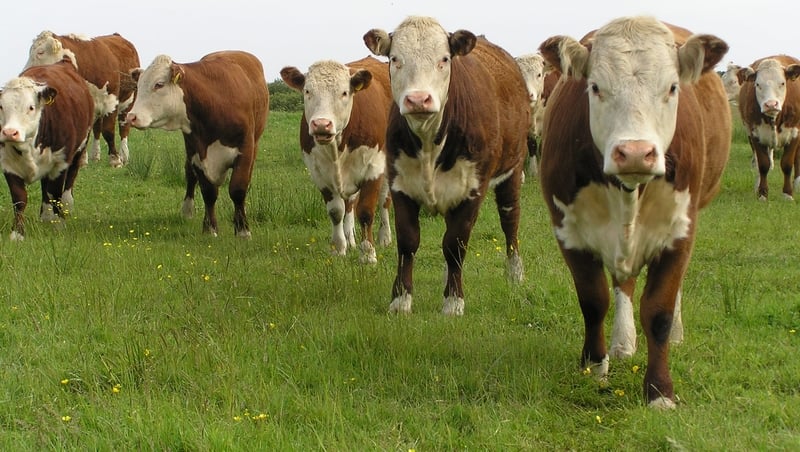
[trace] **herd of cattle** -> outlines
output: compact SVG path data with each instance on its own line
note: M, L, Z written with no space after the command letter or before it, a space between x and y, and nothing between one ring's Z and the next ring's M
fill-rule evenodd
M721 78L713 70L729 49L726 43L713 35L699 34L647 17L619 18L577 40L561 35L544 40L537 54L514 57L484 37L465 30L448 32L432 18L408 17L392 32L372 28L362 38L372 54L388 59L388 64L370 56L347 64L322 59L304 71L288 65L279 73L288 86L303 94L304 112L298 130L303 159L325 202L332 225L332 253L341 255L358 246L362 263L376 263L373 220L380 209L377 244L388 245L392 240L388 209L393 208L398 258L389 311L411 313L414 259L420 244L420 209L442 214L447 227L441 244L446 268L442 313L463 315L462 268L471 231L485 196L493 190L505 239L508 277L518 284L525 276L519 251L520 189L526 173L540 183L558 245L572 275L585 326L581 365L601 379L608 374L609 357L630 357L637 350L632 298L638 274L647 266L639 313L649 352L643 390L650 407L673 408L676 400L668 367L669 343L682 341L681 288L693 249L698 211L715 198L729 154L731 135L730 101L738 105L759 171L757 197L767 199L766 177L778 149L784 174L783 196L791 199L799 179L800 61L784 55L763 58L746 67L733 67ZM13 240L24 239L23 212L27 203L26 184L42 181L42 219L62 218L71 205L73 185L79 168L86 163L89 138L94 133L93 159L99 159L99 134L108 142L110 165L121 166L128 160L127 138L129 127L181 130L186 147L184 215L193 214L195 187L199 184L205 205L204 232L218 234L214 205L230 170L229 194L234 204L234 232L242 238L251 236L244 208L259 142L269 114L269 95L261 63L251 54L239 51L214 52L193 63L180 64L161 54L143 71L134 46L117 34L89 39L43 33L34 40L25 70L0 90L0 162L14 202ZM612 291L616 305L610 347L606 344L604 326ZM356 244L355 217L361 226L361 242ZM114 144L117 121L121 143L119 153Z

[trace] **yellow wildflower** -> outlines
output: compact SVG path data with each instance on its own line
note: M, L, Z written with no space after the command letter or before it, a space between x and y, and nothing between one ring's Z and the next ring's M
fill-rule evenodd
M67 378L63 379L59 382L63 385L66 385L71 381Z
M67 422L71 421L71 416L67 415L65 415L61 417L61 419L63 422Z

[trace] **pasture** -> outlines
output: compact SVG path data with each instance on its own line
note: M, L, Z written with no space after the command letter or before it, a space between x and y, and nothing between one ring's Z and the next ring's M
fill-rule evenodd
M797 450L800 446L800 282L796 260L800 253L800 207L781 198L779 170L770 172L770 201L755 200L749 146L738 129L720 195L700 216L698 239L683 291L684 343L671 349L671 370L680 404L672 413L646 409L641 390L647 351L640 331L638 353L629 361L612 361L608 383L602 386L578 369L583 330L573 286L556 244L536 179L529 177L523 188L520 242L527 280L520 286L510 286L505 280L502 238L493 200L488 198L473 232L464 271L466 309L462 319L441 316L443 261L440 250L443 220L429 215L421 218L422 240L415 271L414 313L408 317L387 314L396 262L396 248L378 248L378 265L361 266L356 252L334 259L329 252L330 225L321 199L302 163L297 140L299 113L272 112L260 149L247 204L253 238L249 242L234 238L227 184L217 200L220 237L201 235L202 202L193 220L178 216L183 194L183 142L179 133L131 131L131 163L120 170L95 161L83 168L76 183L74 211L64 226L38 222L39 185L29 186L25 242L8 241L12 212L7 187L0 191L0 450L627 450Z

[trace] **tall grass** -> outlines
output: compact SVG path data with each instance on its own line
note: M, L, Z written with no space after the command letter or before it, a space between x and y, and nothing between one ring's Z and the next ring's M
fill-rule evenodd
M756 201L748 146L737 134L719 197L701 214L694 256L684 287L685 343L671 349L671 368L680 404L675 413L647 410L640 391L646 363L645 341L631 360L613 362L607 386L600 386L578 370L583 327L572 284L557 248L537 182L530 177L524 187L521 250L528 274L522 286L509 286L503 274L502 238L493 201L489 198L476 224L465 266L466 316L454 319L441 316L443 220L425 215L415 274L414 315L387 315L396 258L395 247L380 248L377 265L361 266L355 253L337 259L329 256L329 223L320 197L303 166L297 143L298 114L272 113L261 146L247 204L253 237L249 242L234 238L231 203L224 188L218 201L220 237L201 235L202 203L195 219L185 220L178 214L183 193L183 143L179 134L133 131L130 166L118 170L97 162L83 168L77 182L74 213L62 227L38 222L33 200L27 213L27 237L23 243L11 243L4 232L0 239L0 450L605 450L796 450L800 445L800 364L797 359L800 298L795 260L800 251L797 204L781 200L776 188L768 202ZM0 230L9 232L12 214L7 191L0 190ZM780 175L772 173L770 182L777 187Z

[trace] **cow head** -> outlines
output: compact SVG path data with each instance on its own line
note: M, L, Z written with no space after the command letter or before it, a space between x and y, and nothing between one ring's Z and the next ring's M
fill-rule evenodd
M650 17L620 18L598 30L587 45L570 38L561 36L548 39L541 45L540 50L547 60L567 74L587 82L589 103L590 130L595 144L604 156L604 173L614 176L630 189L666 173L665 154L672 140L676 128L678 101L681 85L696 83L702 74L713 69L728 50L727 44L713 35L693 35L680 47L676 46L672 32L662 23Z
M165 55L159 55L153 61L149 67L143 71L139 68L131 70L130 74L137 83L137 96L135 102L126 116L126 122L139 129L154 128L160 128L166 130L180 130L187 134L191 132L183 91L181 85L185 74L181 65L174 63L170 57Z
M10 144L19 149L26 145L32 146L37 135L42 112L46 105L52 104L55 100L57 93L57 89L37 83L28 77L20 77L10 80L0 92L0 143Z
M62 44L52 32L48 31L42 31L34 40L29 50L29 57L23 70L36 66L48 65L56 63L66 58L77 68L77 62L74 53L70 50L63 47Z
M546 69L546 65L542 54L529 54L520 56L515 59L519 67L524 78L529 96L530 104L532 108L538 101L544 88L544 80Z
M741 67L732 63L728 63L726 70L721 76L721 77L729 102L735 102L738 100L741 83L738 76Z
M761 61L755 70L750 66L742 68L738 71L738 78L742 81L746 81L754 83L756 99L763 115L773 118L777 117L782 110L786 95L786 82L796 80L800 74L800 65L793 64L784 68L778 60L769 58Z
M383 30L373 29L366 33L363 38L366 45L375 55L388 56L392 92L394 100L412 128L416 130L423 128L435 130L441 120L442 108L447 101L450 82L452 58L468 54L474 48L477 38L473 33L463 30L448 34L437 21L431 18L411 16L405 20L390 34Z
M368 87L372 79L372 74L367 70L363 69L355 71L352 75L348 67L340 63L332 61L321 61L313 64L309 67L308 73L304 74L294 67L284 67L280 72L282 78L287 85L303 94L305 116L308 123L310 134L318 144L326 144L331 143L338 139L349 122L353 104L353 96L359 91Z

